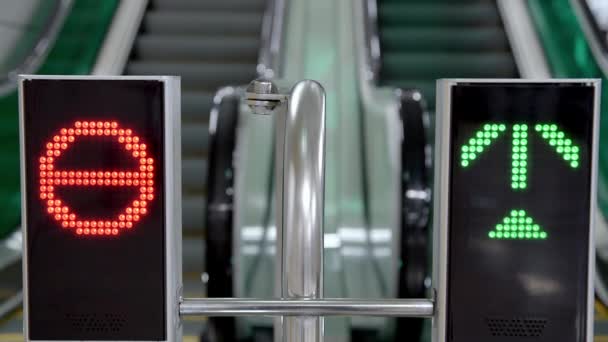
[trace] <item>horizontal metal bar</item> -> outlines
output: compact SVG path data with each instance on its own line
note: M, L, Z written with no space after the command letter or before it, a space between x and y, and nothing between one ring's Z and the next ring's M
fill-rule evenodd
M433 317L434 303L429 299L386 299L378 300L356 299L319 299L315 300L295 299L277 299L273 300L257 299L223 298L185 298L180 304L180 314L186 316L198 315L205 316L253 316L257 315L266 316L381 316L386 317L390 316L397 317Z

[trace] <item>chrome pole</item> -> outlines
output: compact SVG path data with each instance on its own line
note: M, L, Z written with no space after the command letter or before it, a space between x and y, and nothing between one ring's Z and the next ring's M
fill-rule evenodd
M307 299L278 299L274 300L230 298L206 298L196 299L184 299L180 305L180 314L184 316L196 316L202 313L206 316L253 316L257 315L270 316L280 316L303 317L307 319L313 316L366 316L389 317L405 317L428 318L432 317L434 310L433 300L427 299L390 299L378 300L324 299L311 300Z
M317 82L306 80L296 84L292 90L285 119L285 139L283 169L283 184L282 285L282 299L314 300L322 298L323 270L323 227L324 193L325 139L325 93L323 87ZM319 342L323 340L323 318L318 316L283 317L283 341L296 342Z

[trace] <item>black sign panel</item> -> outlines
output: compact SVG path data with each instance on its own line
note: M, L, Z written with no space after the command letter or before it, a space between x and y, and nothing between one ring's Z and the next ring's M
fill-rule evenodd
M459 83L451 88L451 123L450 158L447 302L447 340L472 342L503 341L558 341L585 341L588 309L588 274L590 231L590 211L594 105L594 85L585 83L501 83Z
M30 79L22 82L26 203L27 255L26 323L29 340L166 340L165 209L163 164L164 95L163 82L153 80L82 80Z

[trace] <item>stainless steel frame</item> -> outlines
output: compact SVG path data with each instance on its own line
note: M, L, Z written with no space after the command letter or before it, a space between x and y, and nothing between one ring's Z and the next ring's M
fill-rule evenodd
M588 261L587 318L587 342L593 341L594 291L593 283L595 264L595 244L594 233L596 221L596 206L597 172L599 133L599 101L601 93L600 81L596 79L555 79L533 80L511 79L445 79L437 81L437 97L438 101L437 110L435 161L435 185L436 193L434 203L434 238L433 263L434 267L433 282L436 293L436 310L433 322L432 341L437 342L446 341L446 313L448 257L448 237L449 231L448 218L449 208L448 201L449 195L450 145L449 147L451 120L451 88L459 83L496 83L500 82L507 83L587 83L595 86L594 125L592 155L592 162L590 210L590 232Z
M72 80L150 80L162 82L164 86L164 146L165 156L164 160L165 182L165 244L166 324L167 338L165 342L177 342L182 340L182 325L179 314L179 305L182 289L182 271L181 186L181 104L180 81L179 77L165 76L53 76L19 75L20 130L21 186L23 241L23 299L24 335L26 341L31 341L28 332L28 291L29 287L27 273L27 232L25 166L24 131L24 114L23 81L33 79ZM39 342L51 342L37 340Z

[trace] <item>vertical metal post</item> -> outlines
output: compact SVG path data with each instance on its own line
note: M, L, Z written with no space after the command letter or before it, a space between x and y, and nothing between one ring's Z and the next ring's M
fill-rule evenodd
M285 136L283 170L283 214L282 255L282 297L286 299L321 299L323 294L323 228L324 194L325 138L325 94L321 84L307 80L297 83L292 90L285 119ZM283 341L296 342L319 342L323 340L323 317L283 317Z

